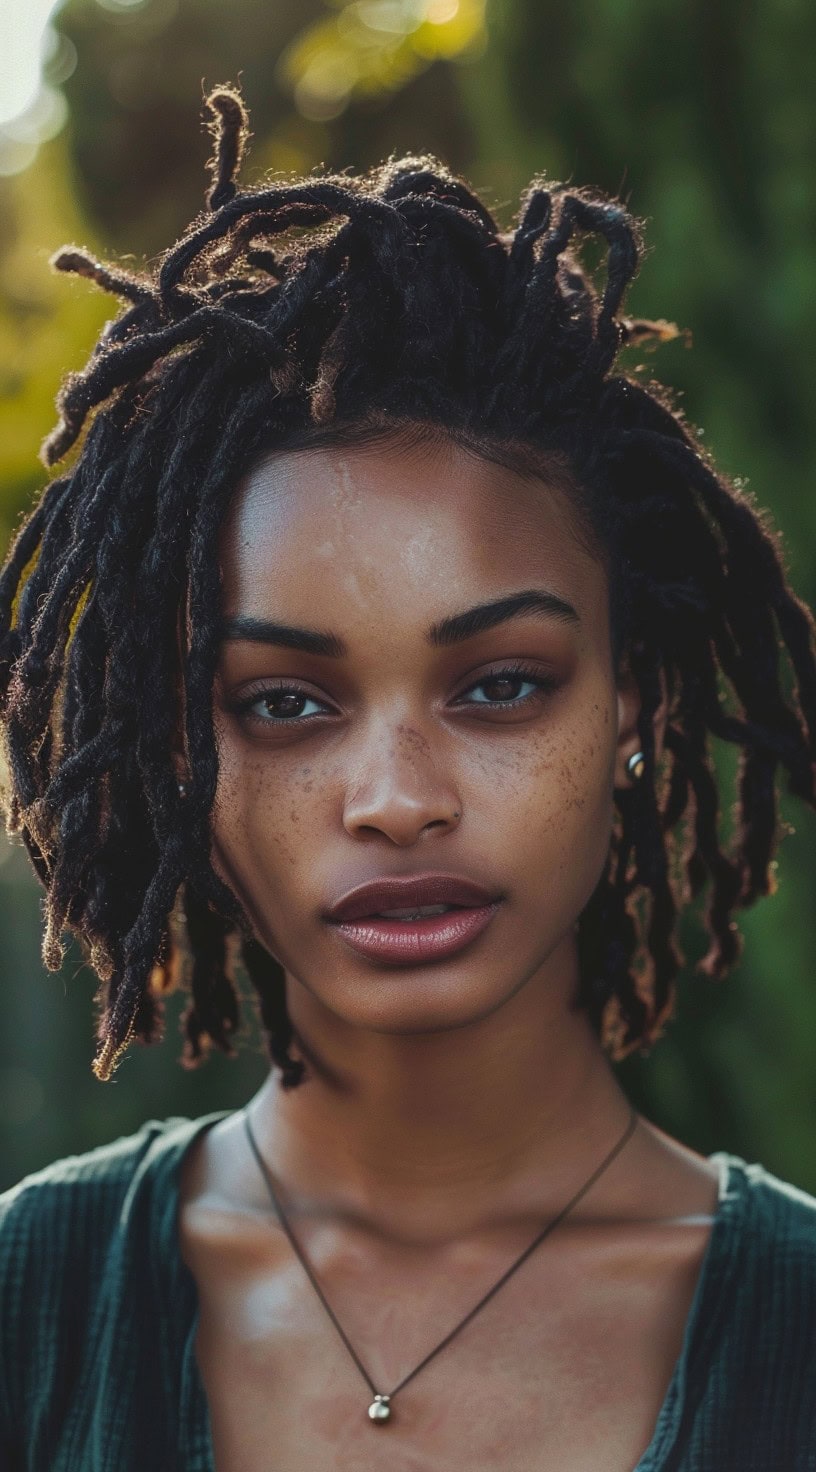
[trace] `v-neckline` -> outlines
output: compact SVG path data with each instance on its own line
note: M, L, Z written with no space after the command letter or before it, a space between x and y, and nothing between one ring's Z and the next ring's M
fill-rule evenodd
M739 1245L742 1233L734 1228L742 1225L747 1192L743 1161L725 1152L717 1152L707 1157L719 1170L718 1200L711 1231L698 1275L695 1291L687 1317L681 1349L650 1442L632 1472L660 1472L675 1449L682 1429L692 1380L704 1379L718 1336L722 1311L727 1302L739 1255Z
M742 1223L747 1192L743 1161L725 1152L718 1152L707 1157L719 1170L718 1201L685 1327L682 1345L649 1444L631 1472L661 1472L681 1433L691 1382L704 1377L714 1349L739 1256L740 1233L734 1228ZM166 1205L154 1241L158 1279L164 1283L172 1308L171 1321L178 1325L177 1350L181 1357L178 1452L180 1472L216 1472L207 1395L196 1359L196 1342L199 1320L198 1286L181 1256L179 1228L180 1191L183 1162L196 1140L235 1111L220 1111L190 1122L189 1132L180 1140L170 1182L171 1210Z

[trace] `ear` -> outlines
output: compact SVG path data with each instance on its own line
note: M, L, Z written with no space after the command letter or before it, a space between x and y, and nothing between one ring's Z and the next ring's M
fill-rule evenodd
M636 785L638 779L631 777L627 769L627 763L642 747L638 724L642 706L640 690L630 666L628 654L623 656L617 676L618 735L615 768L614 785L616 789L629 789ZM661 701L653 716L653 725L656 759L662 755L668 709L668 694L665 673L660 670Z

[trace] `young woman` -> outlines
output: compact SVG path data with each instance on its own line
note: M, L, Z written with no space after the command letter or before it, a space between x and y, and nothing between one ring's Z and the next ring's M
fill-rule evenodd
M5 1467L42 1472L324 1472L537 1472L794 1472L816 1466L816 1201L729 1154L702 1158L631 1111L608 1061L656 1039L672 1009L678 907L705 889L709 975L721 976L739 952L734 913L770 889L777 773L813 807L816 685L812 619L787 585L774 539L749 501L718 476L662 392L614 369L619 348L669 326L626 319L620 305L639 258L637 228L619 205L587 193L531 186L515 231L503 236L478 198L431 160L402 160L364 178L317 178L238 193L234 179L247 130L241 99L224 89L209 98L217 138L208 212L147 276L132 275L69 249L55 262L120 294L128 305L61 396L62 422L45 449L55 463L86 433L71 470L50 483L12 548L0 586L8 815L46 888L45 963L59 966L63 931L75 934L102 981L97 1077L107 1080L126 1046L159 1036L163 996L187 956L189 1057L230 1046L238 1021L234 971L245 967L256 991L272 1057L268 1081L242 1112L146 1125L138 1135L50 1168L3 1197L0 1236L0 1437ZM734 836L720 835L711 736L742 749ZM594 232L608 246L600 289L579 264L578 239Z

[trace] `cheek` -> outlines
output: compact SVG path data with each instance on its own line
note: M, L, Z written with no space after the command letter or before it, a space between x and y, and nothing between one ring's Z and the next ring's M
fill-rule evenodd
M591 710L563 722L554 730L545 732L514 752L498 752L482 791L489 792L490 829L516 867L521 865L540 894L542 882L554 886L581 909L597 883L608 856L614 812L613 789L615 760L614 725L608 704L596 704Z
M291 886L293 872L301 862L304 842L319 824L313 780L308 765L292 772L290 764L276 761L273 755L257 751L230 735L219 735L219 777L212 821L213 844L212 861L217 873L235 892L251 915L261 903L266 912L286 886Z
M596 834L605 850L608 846L612 821L615 750L609 739L610 722L598 719L598 711L593 711L593 719L577 723L567 734L567 741L559 752L555 769L557 806L562 816L565 829L588 829Z

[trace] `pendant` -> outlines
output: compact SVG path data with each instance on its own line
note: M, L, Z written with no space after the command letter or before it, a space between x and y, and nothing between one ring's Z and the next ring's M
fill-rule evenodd
M371 1421L378 1424L387 1422L391 1418L390 1396L386 1394L375 1394L374 1399L368 1408L368 1416Z

